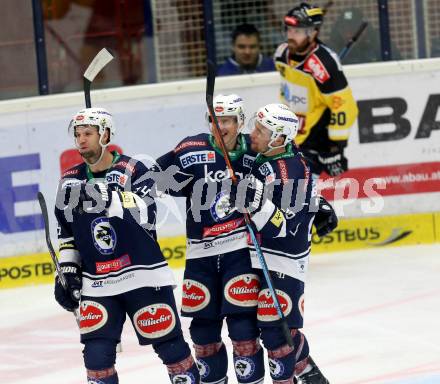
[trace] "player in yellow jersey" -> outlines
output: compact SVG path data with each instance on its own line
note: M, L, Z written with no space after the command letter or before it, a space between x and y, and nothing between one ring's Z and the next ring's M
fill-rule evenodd
M351 128L355 121L358 113L358 109L336 53L318 39L319 31L323 21L323 9L306 3L302 3L290 10L284 18L287 42L280 45L277 49L274 56L276 68L282 77L280 91L281 101L292 109L302 122L295 141L310 163L312 174L319 175L323 170L331 176L336 176L346 171L348 166L344 152Z

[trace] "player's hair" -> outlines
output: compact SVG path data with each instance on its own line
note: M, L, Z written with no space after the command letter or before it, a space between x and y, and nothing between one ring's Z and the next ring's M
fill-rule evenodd
M245 23L243 24L237 25L233 31L231 37L232 43L236 43L235 42L238 36L243 35L250 36L255 35L257 38L259 42L260 40L260 33L256 27L252 24L249 24Z

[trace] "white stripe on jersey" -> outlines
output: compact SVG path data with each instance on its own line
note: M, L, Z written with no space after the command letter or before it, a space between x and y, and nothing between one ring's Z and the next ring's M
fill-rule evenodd
M176 282L173 273L166 263L154 269L145 269L149 266L133 266L122 271L111 273L104 275L92 275L83 273L82 282L82 295L96 297L110 296L119 294L143 287L152 287L171 286L176 287Z
M308 268L308 258L311 248L310 246L307 250L299 254L290 254L278 251L279 250L272 250L265 248L262 249L269 270L281 273L290 276L299 280L305 282ZM250 251L252 266L253 268L262 269L255 248L250 247Z
M231 252L245 248L248 248L247 239L247 232L246 227L242 227L223 235L218 236L214 238L207 238L203 240L197 239L188 239L187 244L187 250L186 259L194 259L212 256L214 256Z

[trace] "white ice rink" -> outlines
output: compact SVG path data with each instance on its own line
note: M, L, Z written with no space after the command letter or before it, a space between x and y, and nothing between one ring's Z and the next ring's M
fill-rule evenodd
M404 384L432 384L440 382L440 245L376 249L312 256L306 292L304 332L309 340L312 355L332 384L365 384L369 383ZM75 322L72 315L62 310L54 301L51 285L0 291L0 383L17 384L76 384L85 382L81 351ZM150 347L139 347L130 323L126 322L123 337L123 353L118 355L117 366L121 384L148 383L168 383L165 369ZM188 319L183 319L184 333L188 339ZM230 383L236 382L230 363ZM224 328L224 339L230 351L231 346ZM180 301L180 292L176 292L177 298ZM267 383L271 382L267 374Z

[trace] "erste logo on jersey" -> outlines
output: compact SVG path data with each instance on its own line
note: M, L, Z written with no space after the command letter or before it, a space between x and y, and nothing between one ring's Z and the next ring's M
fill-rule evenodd
M251 155L244 154L243 157L243 166L245 167L252 168L253 162L254 164L255 157L249 156Z
M92 236L95 247L101 254L106 255L113 253L116 246L117 240L116 232L110 223L108 218L104 217L99 217L92 221L91 226Z
M198 151L194 152L190 152L180 157L180 161L183 168L186 168L192 165L196 164L215 163L216 158L215 153L215 151Z
M168 304L162 303L147 306L140 309L134 314L133 319L136 329L139 333L146 338L158 338L167 335L174 329L176 322L175 315L172 308Z
M323 64L318 57L314 54L312 54L305 63L304 66L304 70L312 74L315 79L321 83L323 83L330 79L330 76L328 72Z
M269 289L265 288L259 293L258 302L257 316L258 320L263 321L275 321L279 319L279 317L276 309ZM288 294L282 291L277 289L276 294L284 316L288 316L292 309L292 302Z
M85 301L81 301L80 308L80 333L83 334L91 332L96 330L102 327L106 324L108 318L108 314L106 308L101 304L97 302L88 300L83 300Z
M235 277L228 281L224 289L224 295L227 301L235 305L242 307L252 307L257 305L258 301L258 296L260 288L260 281L257 275L253 274L243 274Z
M110 171L105 177L107 183L110 184L117 184L122 187L124 187L127 181L128 177L124 174L118 171Z
M183 281L182 302L182 311L187 312L195 312L201 310L206 307L209 303L211 298L210 293L207 287L203 284L197 281L190 279L186 279Z
M260 173L264 176L265 176L265 184L269 184L275 182L276 178L276 174L272 166L269 162L265 162L267 163L263 163L258 169Z

